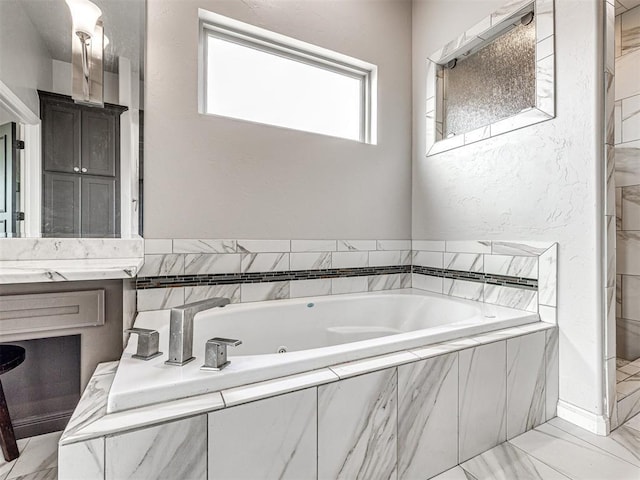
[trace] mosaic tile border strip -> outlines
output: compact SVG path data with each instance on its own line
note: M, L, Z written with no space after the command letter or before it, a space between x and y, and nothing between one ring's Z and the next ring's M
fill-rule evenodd
M508 286L531 290L538 290L538 280L532 278L516 277L492 274L477 272L453 270L429 267L418 266L414 265L412 268L412 273L436 277L454 279L503 286Z
M209 286L233 284L264 283L286 281L339 278L408 273L413 273L437 277L464 280L495 285L518 287L537 291L538 285L538 279L499 275L485 273L406 265L398 265L396 266L306 270L291 271L244 273L160 276L139 278L136 282L136 288L140 290L159 288L199 286Z

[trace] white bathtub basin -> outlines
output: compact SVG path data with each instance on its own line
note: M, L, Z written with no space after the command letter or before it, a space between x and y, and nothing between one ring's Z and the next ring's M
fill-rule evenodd
M537 314L410 289L401 290L228 305L197 314L195 318L193 354L197 359L182 367L164 365L168 351L169 311L143 312L138 315L134 326L155 329L160 332L160 349L165 355L145 362L131 358L136 348L136 338L130 339L121 359L108 399L108 413L175 399L188 397L364 358L408 349L540 320ZM244 344L229 350L230 365L220 372L201 371L205 342L213 336L240 339ZM284 348L288 353L276 353Z

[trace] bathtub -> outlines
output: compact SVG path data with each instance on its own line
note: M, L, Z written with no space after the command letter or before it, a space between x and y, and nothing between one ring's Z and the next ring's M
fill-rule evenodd
M149 361L133 360L137 339L132 335L124 351L108 397L107 409L109 413L212 392L361 359L539 321L538 314L411 289L228 305L197 314L194 320L194 339L193 354L197 359L181 367L164 365L168 351L169 311L142 312L136 317L135 326L160 331L160 350L165 354ZM202 371L205 342L212 337L223 337L243 340L241 346L229 348L230 365L221 371Z

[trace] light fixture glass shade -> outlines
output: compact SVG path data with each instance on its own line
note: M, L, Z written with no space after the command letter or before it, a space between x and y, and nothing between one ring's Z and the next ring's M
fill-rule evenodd
M93 36L97 21L102 14L102 12L98 6L88 0L65 0L70 10L72 17L74 33L81 33L90 38Z

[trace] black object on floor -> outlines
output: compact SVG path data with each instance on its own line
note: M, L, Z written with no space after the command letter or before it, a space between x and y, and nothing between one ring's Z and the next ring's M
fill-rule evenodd
M1 381L0 382L0 444L5 460L8 462L18 458L19 454L14 432ZM13 345L0 345L0 375L13 369L21 364L25 358L25 349L19 346Z

